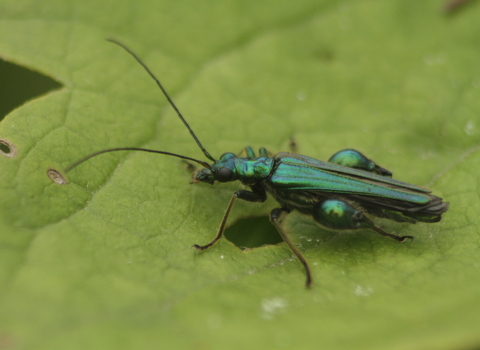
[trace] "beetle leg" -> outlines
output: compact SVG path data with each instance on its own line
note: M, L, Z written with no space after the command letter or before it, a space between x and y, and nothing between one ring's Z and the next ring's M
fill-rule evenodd
M284 213L288 213L287 209L280 208L276 208L271 211L270 216L270 220L277 229L280 235L300 261L303 265L305 269L306 273L306 287L308 288L311 286L312 280L310 269L308 263L304 257L291 241L286 233L283 229L281 225L281 219Z
M237 157L242 158L246 158L250 160L252 160L256 158L256 156L252 148L253 147L248 146L241 150L237 156Z
M318 203L314 206L313 217L316 221L325 226L333 229L342 230L347 230L363 228L369 228L384 236L391 238L400 242L402 242L407 239L413 239L413 236L399 236L388 233L382 230L374 224L372 220L365 216L364 213L345 201L336 199L328 199Z
M402 242L406 240L406 239L410 239L412 240L415 238L412 236L399 236L392 234L388 233L384 231L378 227L374 225L373 224L370 228L382 235L390 238L395 240L399 242Z
M211 242L205 245L201 246L197 244L193 245L194 248L200 251L206 250L215 244L223 235L228 217L235 201L237 198L251 202L264 202L267 198L265 190L261 187L257 186L251 186L252 191L242 190L236 191L233 195L227 208L224 215L219 228L215 237Z
M344 149L332 155L328 161L332 163L338 164L344 166L358 169L366 171L380 175L388 177L392 177L392 173L386 169L379 166L360 152L356 150L352 149Z
M273 157L273 153L267 150L266 148L262 147L259 149L259 153L260 157L264 157L269 158Z

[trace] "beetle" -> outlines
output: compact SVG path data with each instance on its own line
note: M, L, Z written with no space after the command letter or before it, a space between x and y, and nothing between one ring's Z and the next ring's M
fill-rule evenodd
M111 148L91 154L66 168L66 172L91 158L104 153L119 151L140 151L168 155L199 164L202 168L195 171L191 183L205 183L209 184L239 181L250 189L234 191L214 239L206 245L195 244L193 247L200 251L206 250L215 244L223 235L228 217L235 201L239 199L251 202L265 202L268 193L279 203L279 207L272 210L270 214L270 220L289 247L303 265L306 273L306 286L311 287L312 277L308 263L302 254L290 240L281 223L286 214L296 211L309 216L325 227L337 230L351 230L367 228L400 242L414 238L410 236L399 236L386 232L376 225L369 216L384 218L399 222L413 223L420 222L432 223L440 221L442 216L448 209L448 203L424 188L393 179L391 172L381 167L357 150L347 149L337 152L326 162L292 152L282 152L272 156L264 148L260 148L257 156L251 147L243 149L244 157L233 153L225 153L217 160L208 153L191 128L158 79L138 56L124 44L113 39L106 39L125 50L140 64L156 83L205 156L213 164L174 153L134 147Z

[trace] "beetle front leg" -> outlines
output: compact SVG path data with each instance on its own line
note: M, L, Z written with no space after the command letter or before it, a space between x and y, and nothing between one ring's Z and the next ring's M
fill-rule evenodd
M356 150L352 149L344 149L332 155L328 161L332 163L338 164L344 166L358 169L366 171L380 175L388 177L392 177L392 173L386 169L379 166L360 152Z
M382 230L374 224L372 220L365 216L364 213L345 201L337 199L328 199L318 203L314 207L313 216L316 221L327 227L338 230L349 230L363 228L369 228L384 236L391 238L400 242L402 242L408 239L413 239L413 236L399 236L388 233Z
M234 193L226 210L222 220L219 228L215 237L211 242L206 245L201 246L197 244L193 245L194 248L200 251L206 250L215 244L223 235L228 217L235 201L237 198L251 202L264 202L267 198L265 190L259 186L251 186L253 191L239 190Z
M288 237L286 233L283 229L281 225L281 218L284 213L289 213L286 209L281 208L277 208L272 210L270 214L270 220L277 230L282 238L287 244L303 265L305 269L306 275L306 287L309 288L312 282L311 272L308 263L304 257L300 252L293 244Z
M238 157L244 157L244 155L247 159L251 160L256 158L256 156L252 148L253 147L247 146L239 152Z

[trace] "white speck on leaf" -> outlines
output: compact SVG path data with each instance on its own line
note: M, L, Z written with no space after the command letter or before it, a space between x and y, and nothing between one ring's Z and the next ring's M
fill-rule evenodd
M304 101L308 98L307 97L306 93L302 92L298 92L296 97L298 97L296 98L300 101Z
M357 285L356 287L355 285L354 293L355 295L360 296L366 297L372 294L373 293L373 289L369 287L363 287L359 285Z
M263 299L261 303L261 314L262 318L267 319L272 319L274 316L285 312L285 310L288 305L288 304L287 300L281 297L272 297L274 298Z
M445 55L443 54L437 54L435 55L429 55L425 57L424 58L424 62L425 64L430 66L437 65L444 65L447 61L447 59Z
M465 133L468 135L472 135L474 132L474 125L473 121L468 121L464 129Z

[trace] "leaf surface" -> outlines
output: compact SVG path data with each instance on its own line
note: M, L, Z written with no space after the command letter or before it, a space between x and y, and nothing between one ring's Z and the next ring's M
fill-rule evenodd
M4 0L0 5L0 57L48 76L62 84L62 88L25 103L0 122L0 139L13 147L10 157L0 156L0 296L0 349L143 349L147 348L268 349L291 347L298 349L447 349L474 348L479 345L480 299L480 240L478 231L480 155L480 54L478 47L480 6L473 4L455 16L444 16L439 1L261 1L229 0L215 1L48 1ZM96 157L66 174L64 168L91 152L113 147L146 147L204 159L201 152L147 74L128 54L103 39L113 37L129 45L161 80L203 144L214 157L250 146L275 152L287 150L293 136L301 154L325 160L342 148L358 148L402 181L428 187L452 204L441 223L411 225L377 221L387 232L415 236L414 242L399 244L367 231L329 232L296 213L288 217L285 226L312 266L314 281L312 290L304 289L304 270L284 244L242 251L225 239L206 252L196 253L190 246L212 240L236 185L188 185L191 175L177 158L122 152ZM273 200L261 205L237 201L228 223L250 216L266 216L275 205ZM54 183L46 174L52 168L65 177L67 184Z

